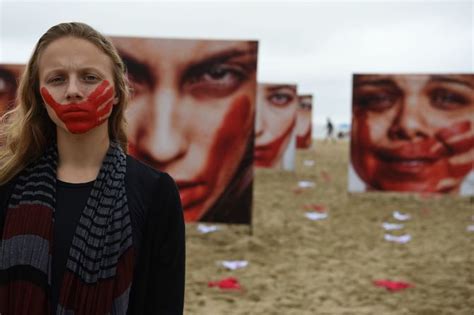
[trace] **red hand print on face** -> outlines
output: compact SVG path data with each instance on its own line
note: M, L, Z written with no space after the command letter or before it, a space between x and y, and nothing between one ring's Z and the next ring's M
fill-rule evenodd
M423 142L417 143L417 147L411 148L411 150L400 150L401 154L418 156L422 156L428 159L433 159L433 164L423 175L426 179L417 183L419 184L411 183L408 188L400 190L412 190L417 187L417 191L434 192L449 192L455 190L459 185L463 178L473 169L474 155L474 136L470 121L461 121L453 124L438 131L434 137Z
M360 159L358 173L365 176L364 180L375 189L398 191L411 191L437 193L456 192L465 176L474 169L474 134L471 122L466 120L454 123L437 131L434 136L417 142L411 142L405 141L396 147L379 147L373 150L374 154L372 159ZM356 154L351 157L356 161L360 156ZM357 152L353 147L353 154Z
M102 124L107 118L113 104L114 90L107 80L104 80L88 97L85 101L77 103L60 104L56 102L46 88L42 87L40 91L45 103L51 107L55 112L60 120L63 121L67 128L72 133L77 134L84 133Z
M292 123L288 128L282 135L275 139L270 143L264 145L256 146L254 152L254 159L256 167L271 167L277 158L279 153L280 153L281 147L286 140L288 140L296 124L296 118L294 118Z

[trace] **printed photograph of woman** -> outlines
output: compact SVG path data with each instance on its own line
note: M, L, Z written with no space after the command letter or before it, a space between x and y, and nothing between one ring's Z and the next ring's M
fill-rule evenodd
M351 169L349 179L349 187L351 191L377 190L406 192L450 193L465 195L474 195L474 184L472 179L474 167L474 74L441 74L431 75L379 74L371 75L354 75L353 86L353 108L351 154Z

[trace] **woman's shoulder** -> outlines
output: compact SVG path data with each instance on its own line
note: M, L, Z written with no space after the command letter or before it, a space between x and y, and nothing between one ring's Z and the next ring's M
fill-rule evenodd
M155 169L148 165L132 157L127 155L127 167L125 179L125 183L129 207L136 222L141 226L148 222L155 229L157 222L162 222L159 224L170 224L170 220L178 223L183 221L183 217L179 193L176 183L170 175ZM169 228L161 227L159 231L165 231Z
M125 181L128 188L141 194L150 195L150 194L155 197L164 193L172 191L176 189L176 185L173 179L168 173L162 172L144 163L129 155L127 155L127 167Z

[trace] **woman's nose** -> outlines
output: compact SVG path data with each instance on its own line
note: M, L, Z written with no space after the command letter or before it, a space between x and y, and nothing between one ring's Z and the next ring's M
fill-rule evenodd
M389 138L396 140L414 140L420 138L425 138L430 136L429 131L425 122L425 119L423 111L424 106L422 106L423 99L416 95L407 95L403 100L399 107L398 111L389 129Z
M84 98L83 91L82 91L78 81L76 78L70 78L68 81L65 96L67 101L70 102L75 102L80 101Z
M186 143L184 135L184 125L179 116L180 106L179 96L176 91L170 89L157 91L150 100L151 104L150 109L149 118L145 120L146 126L144 126L146 132L142 133L142 138L137 141L139 145L138 149L147 156L147 159L151 160L155 167L163 168L168 164L178 159L183 156L186 150Z

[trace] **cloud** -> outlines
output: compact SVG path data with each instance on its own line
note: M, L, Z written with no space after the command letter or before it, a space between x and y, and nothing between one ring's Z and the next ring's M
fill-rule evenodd
M59 22L76 20L88 23L104 33L115 35L191 38L238 39L256 39L260 40L258 76L261 81L297 82L301 92L314 94L316 101L313 120L332 116L341 122L350 120L351 74L357 72L474 72L473 18L474 10L472 2L466 1L435 2L431 1L408 1L390 2L374 1L316 2L234 1L205 2L201 1L156 2L72 1L2 1L0 5L0 62L26 62L37 39L51 26Z

